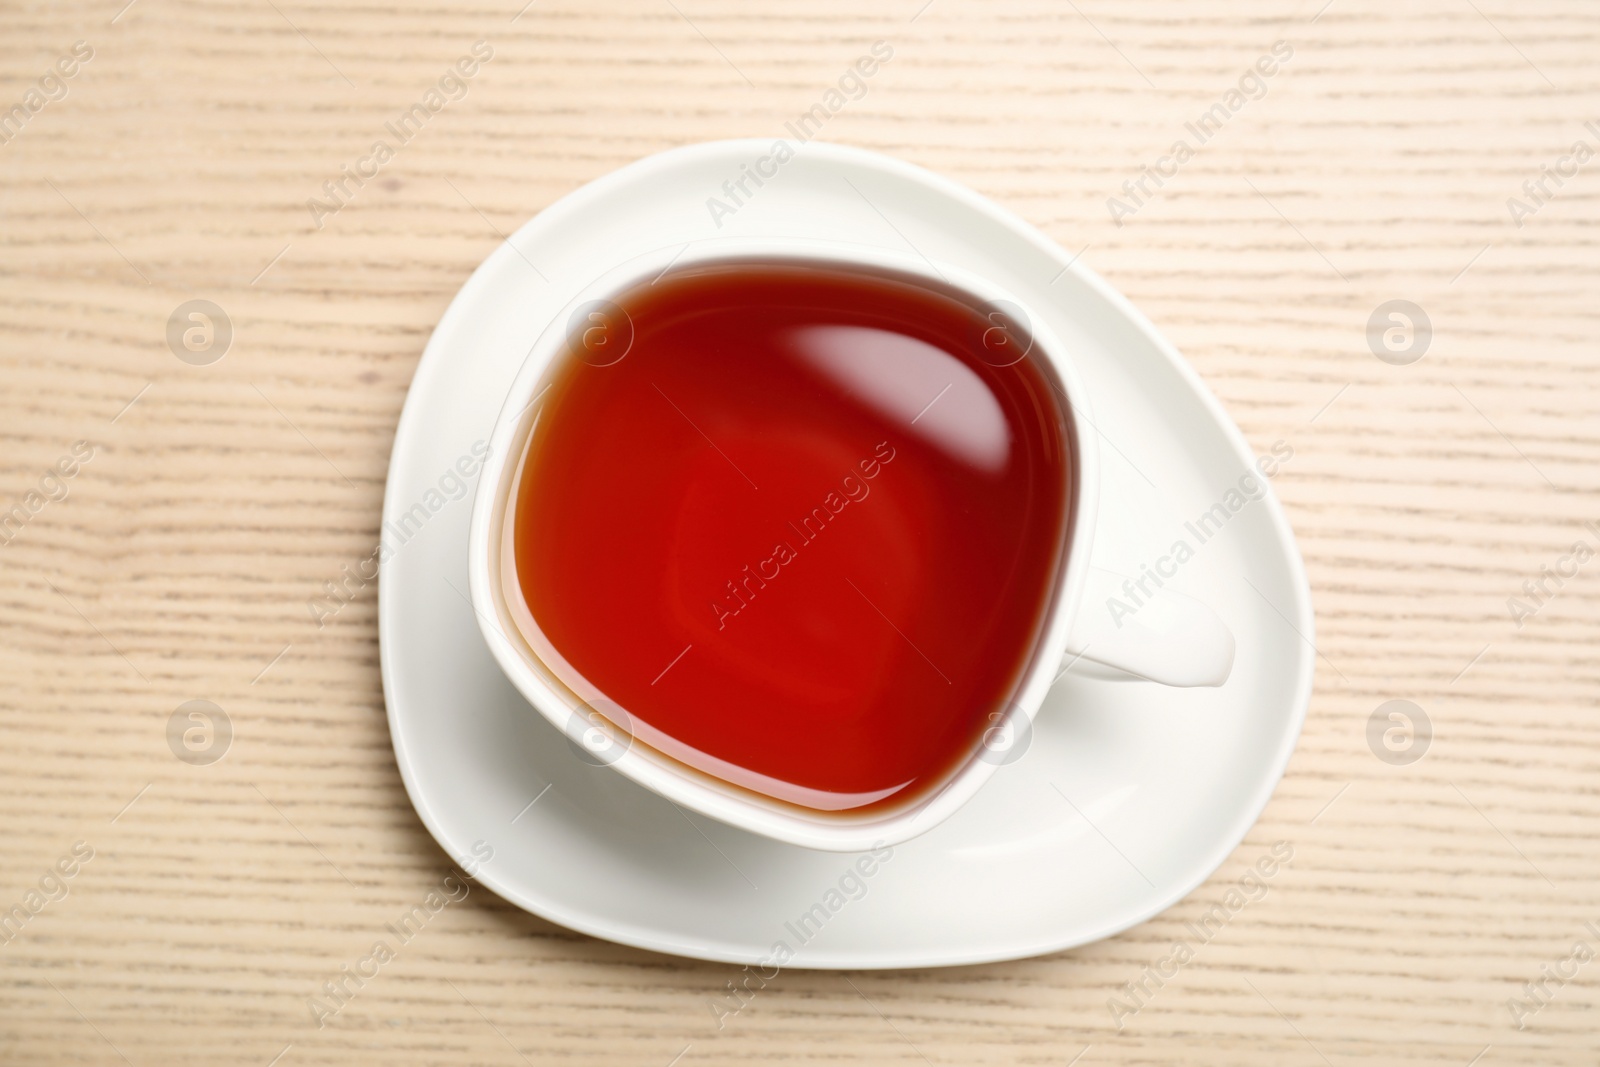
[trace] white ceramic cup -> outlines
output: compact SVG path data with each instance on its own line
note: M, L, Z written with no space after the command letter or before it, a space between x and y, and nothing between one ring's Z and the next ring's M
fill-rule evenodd
M493 433L473 506L468 559L471 596L487 644L508 678L538 711L566 735L580 759L609 767L674 803L759 835L810 848L851 852L904 841L935 826L965 803L999 767L1010 761L1064 663L1090 665L1109 675L1179 686L1217 686L1227 681L1235 654L1233 634L1206 605L1168 589L1145 586L1138 615L1108 627L1103 613L1082 609L1124 595L1127 578L1090 567L1099 496L1099 465L1092 409L1071 357L1045 323L1004 290L957 266L868 247L824 241L726 238L664 248L630 260L583 287L533 344L509 392ZM941 785L897 806L873 807L860 812L817 810L733 782L739 775L706 754L674 759L675 742L593 692L581 692L572 670L539 631L515 582L511 506L544 390L570 354L575 327L581 331L588 309L673 272L731 262L778 262L893 276L954 296L987 313L1005 308L997 323L1017 333L1038 370L1058 389L1071 452L1066 549L1048 597L1045 617L1008 715L995 721L972 756Z

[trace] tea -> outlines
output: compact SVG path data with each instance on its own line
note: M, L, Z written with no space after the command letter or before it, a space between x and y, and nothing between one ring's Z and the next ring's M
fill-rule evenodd
M940 785L975 753L984 733L1010 705L1033 654L1062 560L1072 466L1067 423L1049 381L999 315L915 280L845 268L753 261L680 270L625 293L574 335L580 344L549 380L520 473L513 508L515 586L571 689L625 708L634 737L674 759L764 795L825 812L905 803Z

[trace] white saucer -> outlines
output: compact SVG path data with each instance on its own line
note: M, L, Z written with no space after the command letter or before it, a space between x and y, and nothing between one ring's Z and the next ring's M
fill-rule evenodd
M793 955L786 967L897 968L996 961L1056 951L1113 935L1166 909L1198 886L1237 846L1264 806L1290 758L1309 701L1314 657L1310 594L1292 534L1273 495L1245 504L1203 545L1185 525L1222 500L1254 461L1242 436L1176 351L1120 295L1030 226L967 189L886 156L813 142L716 228L705 202L771 150L769 141L731 141L692 146L645 159L575 191L530 221L476 270L441 320L418 367L397 431L384 503L385 539L394 551L380 572L380 646L390 728L403 781L423 821L443 848L483 884L523 908L577 931L650 950L745 964L771 959L779 942ZM1094 564L1135 576L1184 538L1196 551L1170 584L1211 604L1238 637L1237 665L1224 688L1180 690L1066 674L1044 704L1029 749L946 822L851 876L853 857L785 846L679 810L607 768L590 766L505 680L484 645L467 599L466 546L470 502L428 492L491 431L508 385L545 322L588 281L622 259L665 245L725 234L828 237L916 252L987 275L1044 315L1079 361L1102 434L1103 495ZM409 511L408 540L395 535Z

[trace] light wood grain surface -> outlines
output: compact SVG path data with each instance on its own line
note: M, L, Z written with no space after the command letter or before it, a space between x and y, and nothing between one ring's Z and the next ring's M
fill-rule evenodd
M30 915L0 947L0 1062L26 1064L876 1063L1568 1065L1600 1061L1600 961L1600 808L1600 559L1566 562L1576 541L1599 546L1600 432L1600 161L1562 163L1579 139L1600 151L1600 13L1588 0L922 1L793 4L682 0L310 4L297 0L13 0L0 11L0 109L22 102L27 121L0 153L0 508L24 507L0 548L0 904ZM1319 677L1300 747L1258 827L1209 883L1162 917L1101 944L1021 963L858 975L788 972L721 1030L708 1007L736 970L627 949L564 931L478 890L444 913L324 1029L306 1002L447 869L404 796L385 727L372 587L319 631L305 601L372 549L395 422L428 333L476 263L553 199L644 154L709 138L776 135L876 39L896 55L828 125L826 138L884 150L964 181L1041 227L1127 293L1186 354L1259 450L1282 437L1297 453L1275 483L1301 541L1317 605ZM1119 1028L1108 1005L1277 840L1293 842L1293 864ZM319 229L306 205L480 39L494 51L466 89ZM1294 55L1119 226L1106 207L1280 40ZM208 367L179 361L165 338L173 309L195 298L217 302L234 326L231 350ZM203 767L175 759L166 730L178 705L198 698L225 708L235 731L224 759ZM1427 755L1410 764L1381 760L1367 744L1368 716L1388 699L1415 701L1434 724ZM1368 316L1395 298L1423 307L1435 331L1421 361L1394 366L1369 350ZM1507 606L1543 568L1566 572L1519 627ZM92 54L69 79L40 81L80 40Z

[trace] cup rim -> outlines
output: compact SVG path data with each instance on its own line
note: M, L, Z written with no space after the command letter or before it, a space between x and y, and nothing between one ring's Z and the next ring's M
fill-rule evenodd
M481 633L502 671L528 702L569 738L581 700L560 682L529 645L504 599L502 573L506 517L526 443L538 416L536 387L563 356L569 318L587 302L610 299L640 284L675 271L730 262L805 263L901 276L984 303L1006 301L1023 310L1045 377L1055 379L1070 453L1065 542L1041 628L1012 703L1031 725L1063 659L1070 628L1081 603L1099 500L1097 445L1084 389L1075 365L1046 321L1002 287L958 266L882 248L823 239L725 237L657 248L626 260L580 286L532 343L497 415L473 503L468 545L470 594ZM862 815L840 812L820 813L744 789L641 744L629 744L605 763L626 777L673 802L730 825L786 843L827 851L854 852L896 844L929 831L965 804L1001 765L973 755L940 786L903 804Z

